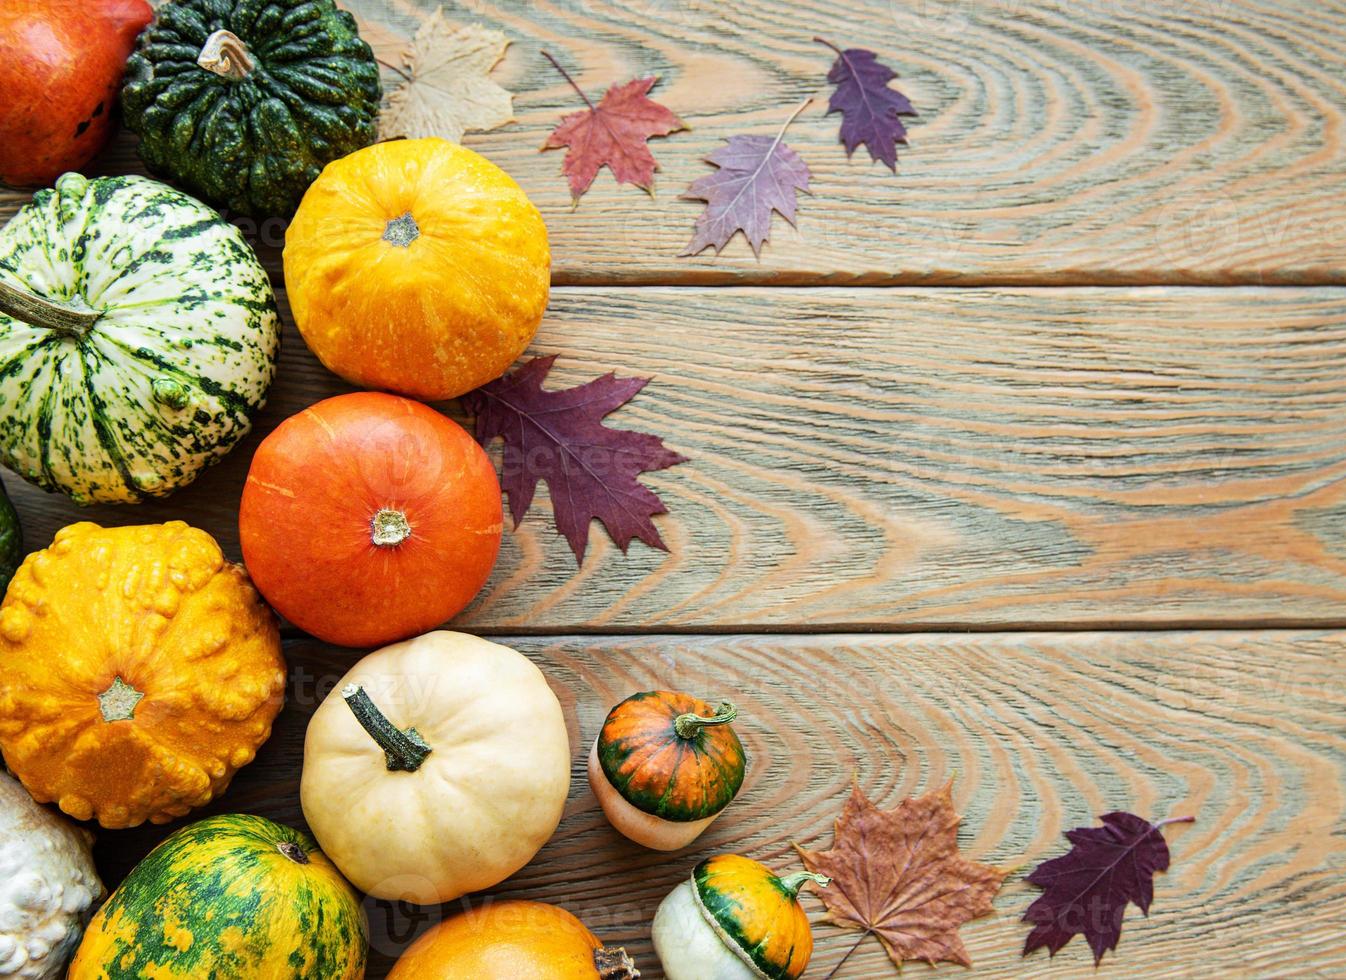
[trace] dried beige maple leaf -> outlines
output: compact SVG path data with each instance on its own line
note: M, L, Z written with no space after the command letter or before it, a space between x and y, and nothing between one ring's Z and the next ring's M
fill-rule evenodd
M828 920L844 928L853 928L877 935L896 966L907 960L946 961L972 966L957 929L964 923L988 913L1007 872L962 858L957 847L957 827L961 819L953 809L950 782L940 789L904 800L894 810L880 811L856 786L837 820L833 848L822 852L796 847L807 869L833 879L830 887L817 893L829 911Z
M489 73L504 55L510 41L503 33L478 24L456 25L444 20L442 6L425 20L403 55L405 83L391 94L379 120L379 138L438 136L459 143L465 131L488 131L513 121L512 94L489 78Z

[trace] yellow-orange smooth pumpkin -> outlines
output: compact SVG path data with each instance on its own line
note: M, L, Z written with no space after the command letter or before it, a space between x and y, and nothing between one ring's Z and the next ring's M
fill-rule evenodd
M550 273L547 231L538 211L508 174L475 152L440 138L376 143L328 165L305 194L286 235L283 263L289 301L298 327L312 351L330 370L356 385L432 401L456 397L502 375L534 336L547 303Z
M0 611L0 746L5 762L38 802L55 802L75 819L96 819L109 829L166 822L214 799L263 743L282 704L286 673L276 619L254 590L242 568L227 561L211 535L183 523L107 528L86 522L63 527L49 548L29 555L12 580Z
M402 956L388 975L388 980L599 980L622 980L639 975L623 949L605 947L573 914L556 906L530 901L509 900L489 903L477 909L460 912L425 932Z

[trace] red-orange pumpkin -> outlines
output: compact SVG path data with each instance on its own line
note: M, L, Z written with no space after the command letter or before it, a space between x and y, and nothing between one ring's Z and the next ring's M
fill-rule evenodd
M322 640L346 646L378 646L422 633L458 614L474 597L490 575L503 531L500 491L492 463L477 443L458 425L417 401L365 391L327 399L286 420L257 448L239 507L243 558L258 590L286 619Z

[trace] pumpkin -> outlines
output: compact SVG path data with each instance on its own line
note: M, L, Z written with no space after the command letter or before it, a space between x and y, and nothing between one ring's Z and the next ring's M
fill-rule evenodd
M294 320L311 350L327 368L358 387L388 390L424 400L440 400L459 396L501 375L526 348L538 327L548 299L550 262L546 228L538 211L509 176L479 154L439 138L382 142L330 164L309 189L287 231L282 263Z
M43 186L64 172L84 167L106 143L112 130L112 117L126 62L139 32L150 20L153 12L145 0L6 0L0 7L0 116L0 182L16 186Z
M731 726L738 713L733 704L724 701L718 708L684 693L658 691L633 694L610 711L590 751L588 766L589 783L610 823L631 840L656 850L675 850L689 845L734 798L744 779L746 763L745 750Z
M38 805L15 780L0 771L0 976L17 980L47 980L61 976L94 908L104 893L91 854L92 834Z
M632 980L640 976L624 949L605 947L583 923L568 911L553 905L529 901L507 900L485 904L478 909L459 912L422 934L402 955L388 975L388 980Z
M376 897L434 905L495 884L522 868L553 834L559 822L569 786L570 751L565 721L558 701L536 665L512 649L464 634L438 631L376 651L356 663L317 709L307 729L300 792L305 818L326 853L357 887Z
M32 483L70 495L78 504L132 502L173 492L229 451L248 430L274 375L280 325L268 277L238 231L198 202L158 182L136 176L88 179L72 173L58 179L55 190L41 190L0 232L0 460Z
M302 629L326 641L347 646L374 646L409 637L440 625L466 607L487 580L497 555L503 526L499 484L488 456L460 426L418 402L379 393L355 393L325 400L286 420L257 448L243 492L239 520L243 558L261 592L280 613Z
M680 884L659 906L653 924L654 947L669 980L755 980L794 980L802 975L812 955L813 942L808 918L796 898L804 883L812 881L825 887L831 879L807 872L778 877L763 865L740 855L728 854L711 857L697 864L688 880Z
M24 557L22 531L17 513L2 484L0 484L0 597Z
M167 175L210 203L249 215L289 217L324 164L372 142L376 136L375 118L381 97L378 67L370 47L359 37L354 18L330 0L174 0L160 5L154 22L142 33L127 66L122 102L127 127L140 135L139 152L152 172Z
M201 980L205 978L244 980L357 980L363 976L367 953L366 926L359 898L307 835L259 816L232 814L203 819L176 831L137 864L90 923L69 970L69 980Z
M277 623L240 568L226 561L213 537L178 521L169 524L107 528L84 522L62 528L49 548L28 555L12 581L0 609L0 750L7 765L39 802L56 802L68 815L114 828L165 822L215 798L264 741L282 704L285 673Z

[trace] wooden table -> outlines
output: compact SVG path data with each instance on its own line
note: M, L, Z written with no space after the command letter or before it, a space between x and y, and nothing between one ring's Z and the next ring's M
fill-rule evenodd
M871 0L842 17L820 0L572 0L468 3L446 15L499 27L515 41L495 77L516 92L517 124L466 141L517 176L551 228L555 291L534 349L561 353L553 382L570 385L609 370L655 379L613 424L660 433L692 462L646 478L670 506L659 525L671 553L636 546L624 557L597 527L581 569L551 526L544 497L506 542L492 582L455 627L505 638L540 663L564 704L575 750L574 782L562 829L531 865L495 892L563 903L659 978L647 926L658 901L703 853L732 849L793 869L791 842L824 846L852 778L884 805L953 777L965 854L1014 869L990 916L962 929L978 976L1091 976L1085 942L1021 960L1029 868L1064 849L1061 832L1108 810L1198 815L1195 825L1169 828L1174 867L1158 879L1151 917L1129 912L1119 953L1106 957L1098 976L1343 976L1346 966L1346 5L1335 1ZM754 764L740 801L688 854L657 856L619 839L600 816L583 777L582 754L611 703L654 685L734 697ZM771 132L805 96L816 100L789 133L815 176L795 231L778 219L760 261L739 238L718 257L677 258L700 206L677 198L724 136ZM652 198L603 174L575 210L543 137L578 100L538 51L545 46L594 94L640 73L661 76L655 94L693 127L654 145L662 169ZM236 504L253 446L284 417L345 387L318 366L288 322L281 375L257 433L220 466L167 502L85 511L9 479L32 548L77 517L124 524L182 518L209 530L237 557ZM837 145L837 116L824 117L829 54L813 35L878 49L920 111L896 176ZM307 714L357 654L287 633L294 683L276 734L213 811L249 810L297 825L300 750ZM383 60L392 62L434 0L347 0ZM370 902L373 978L442 910L407 910ZM104 832L97 851L111 884L166 831ZM819 923L812 976L827 976L857 937ZM892 971L871 938L837 975L882 978ZM248 228L278 285L282 223ZM140 169L126 137L98 163L108 173Z

